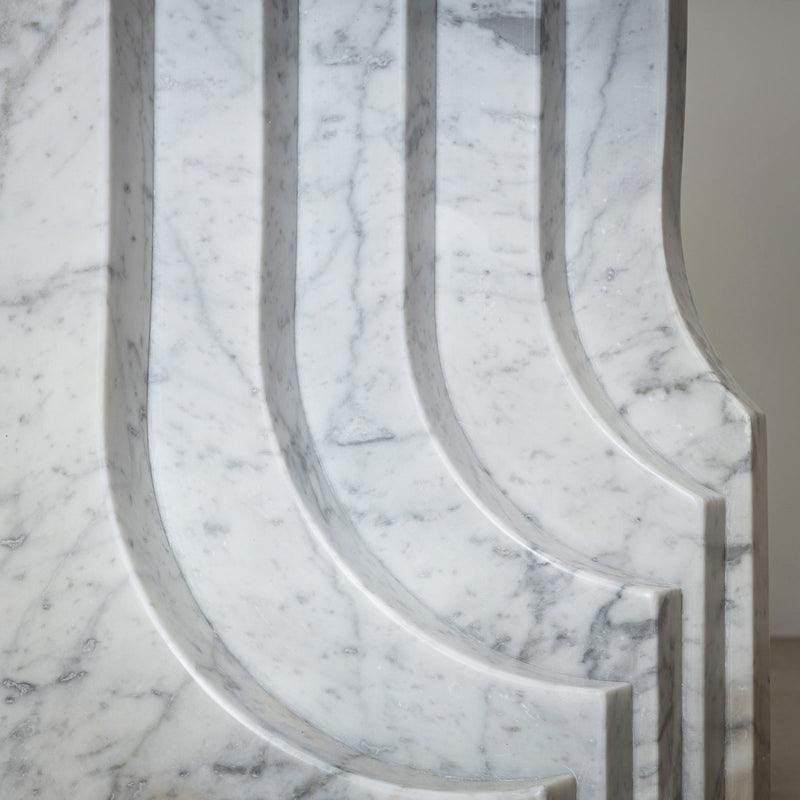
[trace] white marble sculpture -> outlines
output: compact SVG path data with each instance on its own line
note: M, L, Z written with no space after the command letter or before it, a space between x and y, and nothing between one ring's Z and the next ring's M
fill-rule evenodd
M13 0L0 9L0 289L3 385L0 575L3 609L0 798L375 800L625 800L765 800L769 795L764 422L717 362L696 321L683 270L678 220L685 44L685 0L374 0L323 0L181 3L174 0Z

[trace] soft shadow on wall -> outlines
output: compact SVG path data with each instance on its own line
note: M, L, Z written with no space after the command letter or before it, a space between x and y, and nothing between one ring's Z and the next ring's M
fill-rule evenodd
M800 636L800 421L798 410L800 391L800 50L796 45L800 30L800 3L796 0L689 0L687 97L682 199L683 240L690 286L706 332L731 374L767 415L771 626L774 636Z

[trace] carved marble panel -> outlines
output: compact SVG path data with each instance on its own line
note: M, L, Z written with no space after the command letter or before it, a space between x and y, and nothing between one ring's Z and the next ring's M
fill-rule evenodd
M697 323L683 272L678 219L686 19L679 0L482 0L322 0L180 3L169 0L47 0L35 6L15 1L1 12L0 241L6 457L1 488L0 577L4 607L1 796L239 798L576 800L758 798L768 795L767 642L763 419L718 364Z

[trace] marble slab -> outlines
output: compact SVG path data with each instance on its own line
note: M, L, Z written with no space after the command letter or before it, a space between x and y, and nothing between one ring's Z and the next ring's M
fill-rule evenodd
M703 337L686 288L677 229L685 14L680 2L637 0L619 6L579 0L225 2L49 0L34 7L19 1L0 11L3 117L0 133L0 213L5 461L1 486L4 726L0 797L325 798L756 798L768 780L763 419L724 373Z

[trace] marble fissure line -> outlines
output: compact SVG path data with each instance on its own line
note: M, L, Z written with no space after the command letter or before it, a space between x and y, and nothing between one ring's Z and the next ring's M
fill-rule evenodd
M569 263L570 296L579 333L600 382L620 412L650 445L696 480L725 496L727 507L726 566L726 789L728 797L751 798L769 789L768 628L766 590L766 525L763 492L763 417L744 396L719 363L701 329L689 294L680 243L679 206L685 72L686 3L681 0L629 4L629 20L648 18L651 23L644 27L621 21L601 34L617 51L615 69L606 80L604 113L594 125L588 117L600 114L587 92L577 93L571 101L580 110L568 135L578 151L594 140L596 156L568 177ZM574 47L598 38L597 15L580 8L571 25ZM610 187L635 184L639 186L634 215L624 211ZM614 335L598 324L597 310L615 315ZM631 73L641 76L637 98L626 88ZM626 119L626 137L616 139L615 120ZM614 148L621 147L637 158L615 159ZM588 91L596 84L596 68L583 82ZM709 797L721 791L721 786L709 786ZM640 165L635 176L628 171L633 163Z
M275 118L272 119L269 128L274 138L272 140L276 147L286 147L291 140L291 136L285 136L285 131L279 130L280 125L278 125L280 114L276 114ZM151 388L157 394L163 392L163 391L169 382L168 371L164 369L164 364L156 365L156 373L159 377L159 380L153 384ZM221 332L225 335L221 336L215 334L213 338L216 343L215 348L218 352L219 348L218 341L227 341L227 336L234 333L233 330L227 330L227 329ZM170 535L173 536L173 546L177 545L174 536L180 536L180 531L176 530L176 526L168 521L167 526L170 531ZM270 324L275 324L280 328L285 325L288 324L286 318L280 318L276 316ZM286 213L286 206L281 206L280 208L274 207L276 208L266 210L268 214L272 213L281 212ZM237 347L232 350L228 349L228 351L222 354L229 360L229 353L241 354ZM204 250L205 250L213 254L214 248L212 239L211 243L204 246ZM278 234L280 233L280 226L274 223L271 229L273 233ZM247 363L247 369L250 369L253 365L245 361L245 359L239 358L240 368L242 368L242 364ZM266 250L270 251L272 256L276 257L275 248L267 247ZM284 239L282 245L283 247L287 246L291 247L291 242ZM154 320L154 329L159 330L159 320ZM163 447L163 442L160 442L160 437L155 437L156 441L159 441L159 447ZM246 350L242 352L247 354L249 358L253 355ZM284 371L281 380L288 380ZM189 579L195 581L195 587L197 590L196 577ZM277 91L281 87L271 87ZM286 79L286 72L283 72L283 78ZM288 117L291 121L293 115L289 114ZM172 317L175 317L176 315L173 309ZM208 353L204 353L204 358L208 357ZM198 594L202 593L203 589L199 589ZM204 325L208 323L207 319L204 320ZM168 244L168 240L164 240L164 244ZM207 317L208 308L204 313ZM181 258L180 253L177 253L178 257ZM170 504L167 503L163 505L165 507ZM213 226L208 229L213 231ZM158 290L155 286L156 290L156 294L158 294ZM174 509L170 513L175 514ZM194 398L191 403L195 404ZM159 336L161 336L162 332L159 332ZM164 280L163 276L160 280ZM287 307L291 307L290 303ZM181 394L185 396L185 392ZM208 574L207 570L204 574ZM232 434L232 431L227 432ZM522 766L524 769L524 762ZM184 558L184 563L186 563Z

